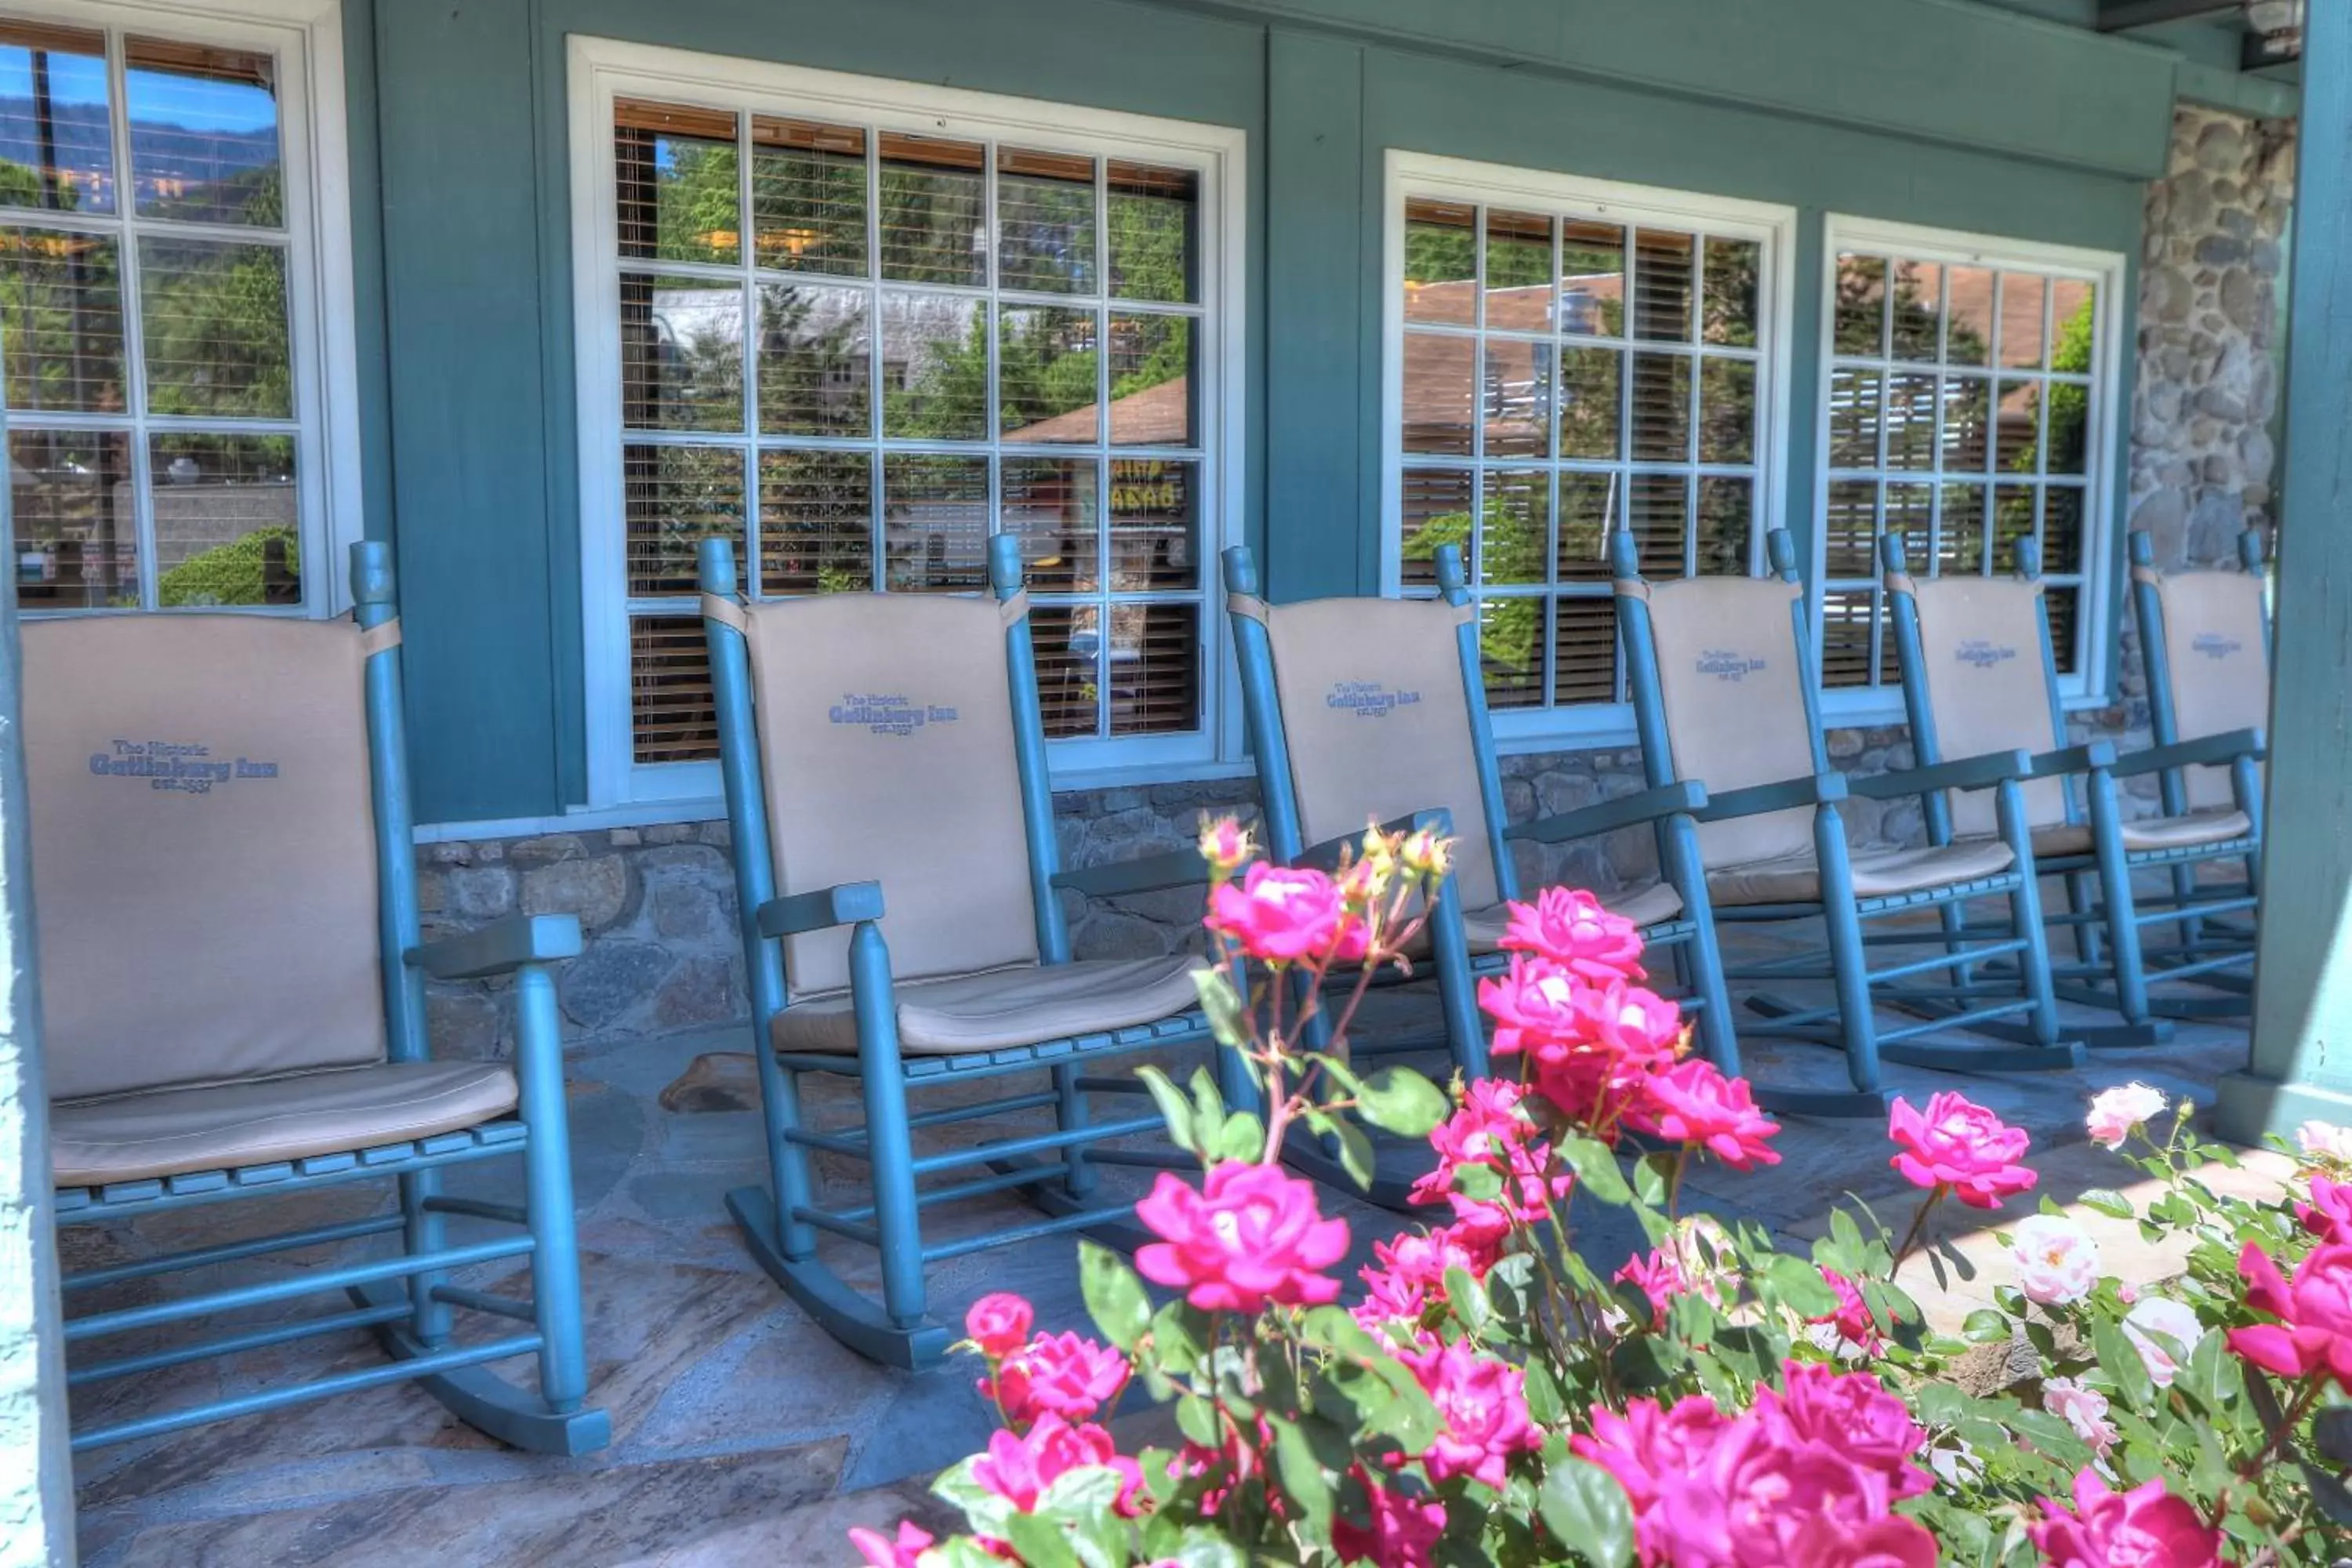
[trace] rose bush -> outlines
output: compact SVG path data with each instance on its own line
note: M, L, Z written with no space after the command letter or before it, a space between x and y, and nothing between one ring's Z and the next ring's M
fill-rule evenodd
M2144 1205L2100 1189L2078 1202L2189 1247L2187 1274L2160 1284L2106 1276L2092 1237L2046 1197L2031 1212L2027 1135L1957 1092L1890 1107L1891 1163L1919 1193L1894 1225L1850 1200L1806 1255L1781 1250L1758 1224L1683 1212L1683 1176L1701 1160L1744 1171L1776 1161L1778 1127L1745 1083L1693 1057L1676 1006L1644 987L1637 933L1587 894L1556 890L1510 913L1506 969L1480 984L1503 1077L1443 1089L1402 1069L1360 1070L1346 1052L1348 1025L1375 970L1403 963L1446 858L1442 842L1373 833L1336 875L1252 864L1247 838L1228 822L1204 834L1218 971L1203 975L1202 1004L1223 1044L1249 1066L1252 1102L1228 1106L1205 1070L1182 1086L1145 1069L1174 1142L1202 1166L1197 1183L1162 1173L1136 1213L1158 1238L1128 1260L1082 1242L1080 1283L1101 1340L1035 1333L1028 1303L999 1293L974 1304L966 1331L1004 1430L936 1484L969 1521L965 1534L854 1532L857 1551L887 1568L1088 1568L1586 1563L1591 1568L2300 1568L2341 1555L2352 1497L2315 1459L2352 1436L2352 1134L2307 1126L2297 1190L2269 1205L2221 1196L2200 1173L2235 1156L2195 1136L2190 1107L2135 1083L2089 1104L2084 1131L2158 1194ZM1364 1182L1374 1155L1361 1122L1430 1142L1434 1161L1412 1192L1433 1223L1379 1243L1342 1305L1348 1226L1277 1162L1293 1138L1319 1138ZM1947 1199L1988 1211L2018 1268L1955 1333L1932 1332L1895 1278ZM1130 1382L1171 1407L1181 1443L1122 1455L1104 1422ZM1630 1215L1649 1247L1604 1280L1574 1248L1580 1216L1599 1206ZM1963 1391L1961 1361L2005 1356L2010 1383L1990 1395Z

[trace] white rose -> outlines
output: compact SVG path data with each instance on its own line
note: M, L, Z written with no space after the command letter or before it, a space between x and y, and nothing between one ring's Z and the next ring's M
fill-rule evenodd
M2309 1121L2301 1125L2295 1133L2298 1145L2305 1155L2346 1163L2352 1163L2352 1130L2318 1121Z
M2029 1300L2042 1306L2059 1306L2079 1300L2092 1290L2099 1277L2099 1253L2095 1243L2079 1225L2063 1216L2035 1214L2020 1222L2012 1230L2011 1249L2021 1289Z
M2167 1109L2167 1098L2158 1090L2144 1083L2135 1082L2104 1090L2092 1100L2087 1119L2089 1139L2109 1149L2119 1148L2132 1130L2154 1119Z
M2139 1352L2152 1380L2159 1387L2169 1387L2177 1374L2179 1358L2186 1357L2201 1339L2205 1331L2193 1311L2187 1305L2160 1297L2147 1297L2135 1304L2122 1324L2125 1332ZM2169 1346L2150 1336L2159 1336L2175 1343Z

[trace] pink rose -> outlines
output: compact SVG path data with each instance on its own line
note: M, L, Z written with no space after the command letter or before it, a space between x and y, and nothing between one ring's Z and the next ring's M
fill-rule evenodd
M1415 1203L1448 1202L1461 1217L1485 1219L1507 1228L1512 1221L1534 1225L1549 1217L1549 1198L1563 1197L1573 1186L1572 1173L1553 1171L1549 1146L1538 1137L1534 1124L1518 1108L1525 1091L1507 1080L1488 1079L1470 1085L1460 1109L1429 1135L1440 1158L1436 1166L1415 1183L1409 1195ZM1504 1177L1502 1192L1495 1203L1474 1199L1454 1189L1454 1172L1465 1165L1487 1165Z
M1361 918L1347 909L1339 888L1324 872L1252 864L1240 882L1227 882L1213 888L1205 922L1209 929L1236 942L1248 956L1273 964L1302 960L1351 962L1363 957L1369 935Z
M2031 1142L2024 1131L2006 1125L1991 1111L1950 1091L1932 1095L1923 1113L1898 1096L1890 1108L1889 1135L1903 1149L1889 1163L1921 1188L1948 1188L1970 1207L1996 1208L2006 1195L2032 1189L2038 1179L2035 1172L2017 1163Z
M1636 1524L1646 1561L1738 1568L1789 1561L1796 1535L1819 1516L1853 1527L1886 1515L1889 1500L1884 1476L1861 1467L1824 1442L1790 1440L1785 1432L1752 1415L1730 1423L1698 1466L1685 1472L1661 1474L1658 1501Z
M1849 1279L1833 1270L1822 1268L1822 1279L1838 1298L1838 1305L1832 1311L1807 1321L1811 1323L1832 1325L1840 1342L1875 1355L1883 1344L1874 1315L1860 1289Z
M1443 1503L1435 1500L1409 1498L1395 1489L1383 1488L1358 1470L1357 1478L1369 1497L1368 1523L1360 1527L1343 1513L1335 1514L1331 1523L1332 1547L1340 1559L1347 1562L1368 1561L1379 1568L1427 1568L1433 1561L1433 1551L1444 1530L1448 1516Z
M2247 1303L2282 1321L2230 1330L2228 1347L2243 1359L2282 1377L2296 1380L2323 1373L2342 1386L2352 1387L2352 1245L2329 1241L2316 1247L2298 1264L2290 1284L2258 1244L2249 1242L2240 1255L2240 1271L2247 1284Z
M1654 1399L1631 1399L1622 1415L1596 1404L1588 1414L1592 1432L1570 1436L1570 1446L1574 1454L1609 1471L1625 1489L1637 1518L1644 1516L1658 1500L1662 1475L1691 1470L1702 1462L1731 1423L1716 1404L1704 1395L1691 1394L1664 1410Z
M1792 1362L1785 1363L1783 1388L1759 1387L1753 1411L1769 1426L1776 1425L1791 1441L1823 1443L1860 1467L1885 1477L1890 1498L1898 1500L1930 1489L1932 1479L1913 1461L1928 1438L1901 1399L1887 1392L1875 1375L1864 1372L1841 1373L1817 1363Z
M2135 1082L2104 1090L2093 1099L2086 1121L2089 1140L2109 1149L2119 1149L2132 1131L2165 1111L2168 1102L2163 1093L2144 1083Z
M1658 1248L1644 1256L1632 1257L1612 1278L1612 1281L1633 1284L1645 1298L1651 1309L1653 1328L1663 1332L1667 1323L1673 1301L1692 1289L1676 1257L1666 1249Z
M1498 1489L1506 1484L1510 1456L1540 1447L1541 1435L1531 1425L1524 1396L1524 1373L1507 1363L1481 1355L1465 1342L1445 1345L1425 1337L1420 1351L1401 1352L1398 1359L1411 1369L1436 1407L1442 1422L1441 1431L1427 1449L1417 1455L1433 1483L1466 1475Z
M2344 1164L2352 1164L2352 1130L2315 1120L2305 1122L2297 1129L2296 1140L2299 1150L2305 1157Z
M2205 1524L2189 1502L2168 1494L2160 1477L2124 1493L2112 1492L2093 1468L2079 1470L2073 1484L2074 1511L2053 1499L2042 1499L2046 1518L2028 1527L2028 1533L2047 1560L2048 1568L2217 1568L2221 1540L2219 1531Z
M1780 1155L1766 1143L1780 1128L1756 1107L1748 1082L1743 1079L1727 1079L1710 1061L1694 1057L1647 1077L1624 1120L1629 1128L1672 1142L1702 1145L1727 1165L1742 1171L1779 1163Z
M1564 888L1544 889L1533 904L1512 902L1508 924L1499 945L1506 950L1530 952L1552 961L1573 975L1598 984L1646 977L1640 962L1642 944L1638 929L1629 919L1612 913L1589 891Z
M1150 1193L1135 1206L1139 1219L1163 1240L1138 1248L1134 1264L1146 1279L1184 1290L1191 1304L1203 1310L1255 1313L1268 1302L1291 1306L1326 1304L1337 1297L1339 1283L1319 1272L1339 1260L1349 1247L1347 1222L1320 1217L1313 1184L1270 1166L1228 1162L1209 1171L1203 1188L1196 1191L1171 1172L1160 1172Z
M897 1527L895 1538L886 1537L870 1529L853 1528L848 1531L849 1541L870 1568L918 1568L919 1553L935 1544L935 1538L911 1522L903 1521Z
M1940 1553L1934 1536L1915 1520L1895 1514L1856 1524L1823 1515L1806 1520L1791 1539L1788 1568L1937 1568Z
M1444 1277L1448 1269L1459 1267L1474 1279L1482 1279L1496 1259L1494 1235L1488 1231L1459 1225L1421 1234L1402 1235L1372 1245L1377 1266L1360 1269L1360 1278L1367 1287L1367 1299L1353 1310L1359 1321L1373 1329L1398 1319L1417 1322L1429 1301L1444 1300Z
M2352 1243L2352 1183L2340 1184L2315 1172L2309 1182L2311 1202L2295 1205L2297 1218L2307 1232L2328 1241Z
M1109 1434L1093 1424L1074 1426L1048 1414L1022 1436L1003 1429L992 1435L987 1450L973 1460L971 1474L975 1483L1025 1512L1033 1512L1040 1497L1062 1474L1087 1467L1104 1467L1117 1470L1123 1479L1117 1507L1122 1515L1133 1517L1133 1497L1142 1479L1135 1460L1118 1455Z
M2095 1243L2081 1226L2069 1218L2038 1213L2019 1222L2011 1230L2011 1247L2021 1289L2029 1300L2046 1307L2068 1305L2088 1296L2099 1278L2100 1256Z
M1227 877L1238 869L1250 858L1255 847L1251 835L1240 826L1235 817L1226 816L1204 826L1198 838L1198 850L1203 859L1215 872Z
M994 1291L981 1298L968 1310L965 1324L968 1337L988 1360L997 1362L1028 1342L1034 1320L1032 1305L1018 1294Z
M2106 1417L2110 1404L2104 1394L2074 1378L2048 1378L2042 1386L2045 1409L2067 1422L2076 1434L2098 1454L2104 1457L2119 1438L2119 1429Z
M1004 1358L992 1379L982 1378L977 1385L984 1394L992 1394L1013 1424L1019 1427L1049 1414L1073 1425L1083 1423L1113 1406L1129 1378L1130 1367L1122 1352L1069 1332L1053 1336L1042 1336Z
M2159 1296L2134 1301L2121 1326L2126 1335L2138 1352L2154 1384L2160 1388L2170 1386L2177 1375L2179 1361L2185 1359L2202 1337L2204 1330L2191 1309L2180 1303Z

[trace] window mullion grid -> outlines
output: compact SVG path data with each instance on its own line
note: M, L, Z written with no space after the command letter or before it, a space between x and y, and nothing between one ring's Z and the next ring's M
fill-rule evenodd
M1541 708L1557 707L1558 682L1559 551L1561 535L1563 494L1559 430L1566 395L1565 361L1559 334L1565 215L1554 210L1549 214L1549 255L1544 319L1549 341L1549 384L1542 403L1547 427L1543 443L1548 465L1544 479L1548 521L1543 544L1542 676Z
M1685 439L1684 576L1696 575L1698 514L1698 486L1696 473L1705 411L1702 405L1705 345L1703 340L1706 234L1695 230L1692 235L1693 258L1691 297L1686 308L1685 328L1692 346L1685 372L1690 418Z
M868 475L869 584L876 592L888 591L886 529L887 469L882 454L887 427L885 406L887 398L881 222L880 133L877 125L862 125L866 143L865 278L868 328L868 441L865 447Z
M1097 645L1104 657L1104 677L1097 704L1100 735L1111 734L1108 662L1116 587L1109 519L1112 503L1110 442L1112 418L1109 330L1110 291L1108 271L1108 156L1093 157L1094 248L1092 277L1095 287L1096 365L1097 383L1095 450L1088 456L1098 475L1090 525L1096 536L1098 614L1100 625Z
M760 409L759 405L760 289L756 276L756 225L752 203L753 147L751 116L747 110L738 110L739 288L742 299L740 333L742 358L742 442L740 453L743 574L747 599L756 602L764 598L764 559L760 532Z
M135 573L139 606L149 611L157 608L160 595L152 487L152 468L145 420L149 403L135 211L135 174L131 164L125 37L121 28L108 28L110 128L115 163L115 216L120 226L118 265L119 300L127 384L125 405L131 421L132 495L136 559Z

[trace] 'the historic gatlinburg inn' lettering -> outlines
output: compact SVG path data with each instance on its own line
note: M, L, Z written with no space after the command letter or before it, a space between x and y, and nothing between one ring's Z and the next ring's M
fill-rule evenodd
M216 760L210 746L194 742L152 741L134 742L117 739L110 742L110 751L90 755L89 770L95 776L146 779L152 789L203 795L236 781L278 778L279 763L240 757Z
M828 708L828 721L836 725L862 728L874 734L899 736L910 735L928 725L956 722L960 715L956 708L914 702L899 694L845 694L842 701Z
M2017 658L2016 648L1994 644L1979 639L1971 639L1961 642L1954 652L1957 661L1984 669Z
M2193 650L2210 658L2218 659L2229 658L2242 650L2243 644L2241 638L2216 633L2199 633L2192 638L2190 646Z
M1733 651L1709 649L1702 651L1696 663L1696 673L1723 680L1737 682L1742 680L1747 674L1761 671L1768 668L1768 661L1761 658L1753 658Z
M1327 707L1337 710L1351 710L1357 718L1383 719L1398 708L1418 704L1423 700L1420 691L1407 689L1392 690L1379 681L1342 681L1335 684L1327 697Z

